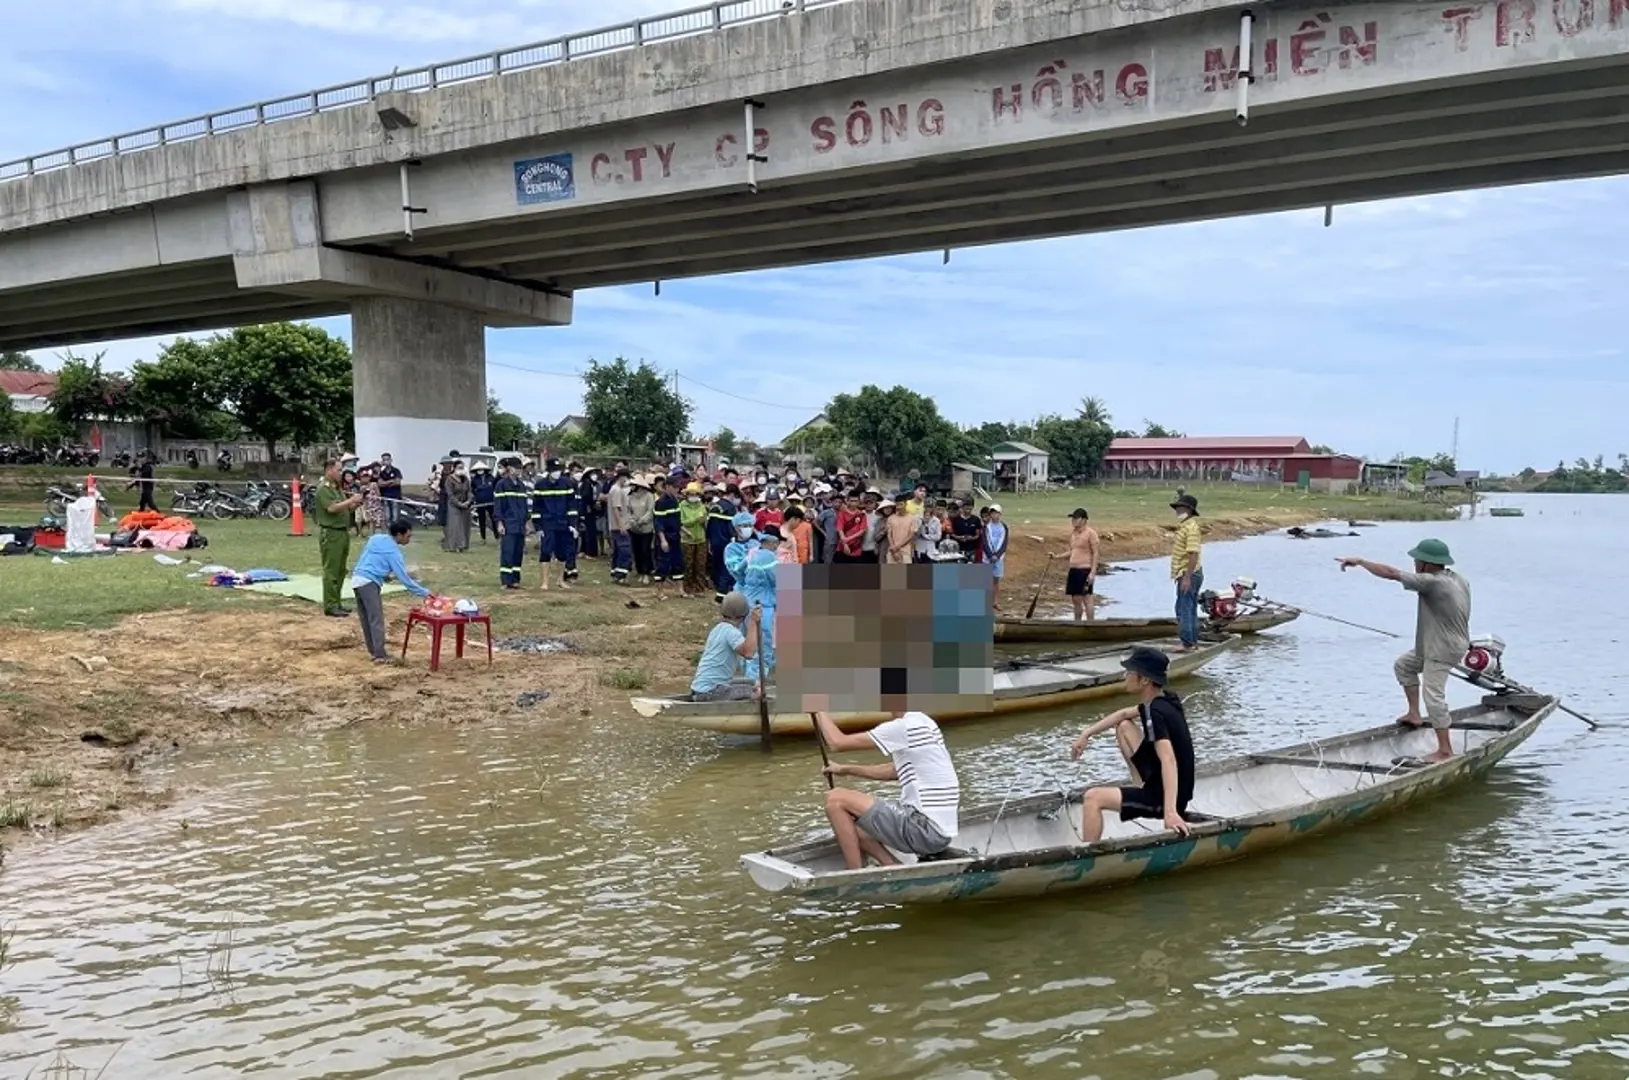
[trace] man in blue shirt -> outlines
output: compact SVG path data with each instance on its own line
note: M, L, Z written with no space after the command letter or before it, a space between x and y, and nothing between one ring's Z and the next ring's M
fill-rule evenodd
M750 611L746 597L738 592L732 592L722 600L719 621L709 633L691 685L691 699L698 701L750 700L756 693L756 684L742 678L743 661L752 659L757 654L761 610Z
M390 523L388 534L375 534L367 541L352 572L351 582L365 645L376 664L393 662L386 650L386 625L380 587L393 576L410 592L422 598L429 595L429 590L414 580L406 568L400 549L411 541L412 525L404 518Z

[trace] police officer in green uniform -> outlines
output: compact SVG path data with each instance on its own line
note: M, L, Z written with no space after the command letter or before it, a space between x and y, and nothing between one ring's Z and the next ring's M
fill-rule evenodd
M325 463L324 479L315 487L314 518L318 528L322 570L324 615L335 617L346 617L351 612L341 605L341 593L347 569L353 510L362 503L363 495L359 493L347 496L341 486L341 458L328 458Z

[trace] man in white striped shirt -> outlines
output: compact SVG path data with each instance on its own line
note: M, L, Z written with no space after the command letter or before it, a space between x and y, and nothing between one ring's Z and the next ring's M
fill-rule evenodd
M815 721L826 744L833 751L878 750L890 756L889 763L866 766L831 763L825 770L828 775L883 781L897 780L901 786L899 801L878 799L861 791L838 787L827 792L826 809L847 868L860 869L867 854L884 866L898 864L895 851L920 857L935 855L950 847L958 831L959 781L938 725L924 713L908 711L866 733L845 734L823 713L815 713Z

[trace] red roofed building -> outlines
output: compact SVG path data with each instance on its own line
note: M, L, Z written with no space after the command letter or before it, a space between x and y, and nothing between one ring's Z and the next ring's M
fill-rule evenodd
M53 373L42 373L4 369L0 371L0 391L8 395L15 410L21 413L36 413L46 411L49 407L49 398L57 386L57 376Z
M1115 438L1104 458L1101 474L1107 479L1140 480L1237 480L1297 483L1306 472L1309 486L1322 490L1344 491L1356 486L1362 477L1362 459L1340 454L1314 454L1306 438L1298 436L1221 436L1169 438Z

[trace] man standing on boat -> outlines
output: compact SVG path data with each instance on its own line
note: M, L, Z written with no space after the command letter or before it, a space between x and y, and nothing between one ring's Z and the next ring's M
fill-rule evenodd
M1201 536L1197 498L1184 492L1170 506L1177 513L1179 522L1174 536L1171 563L1171 576L1176 585L1175 614L1177 618L1181 645L1177 651L1187 652L1197 647L1199 630L1198 617L1198 596L1203 584L1203 572L1201 564Z
M832 752L878 750L892 758L887 764L868 765L828 764L826 775L900 782L900 800L883 800L853 789L837 787L827 792L826 810L847 869L860 869L867 854L884 867L899 863L889 848L921 857L936 855L949 848L958 831L959 780L936 722L922 712L905 712L865 733L848 734L841 731L826 714L817 712L813 716L819 733Z
M1470 590L1467 580L1450 569L1454 561L1446 544L1438 539L1424 539L1407 553L1415 561L1413 573L1353 556L1338 559L1342 570L1358 567L1379 578L1395 581L1418 596L1415 647L1397 658L1393 672L1403 688L1408 710L1397 722L1405 727L1422 728L1428 723L1436 732L1437 750L1423 759L1429 762L1445 761L1452 756L1450 733L1451 716L1446 700L1446 682L1455 665L1462 661L1469 646ZM1420 716L1422 695L1426 716Z
M1079 759L1091 737L1113 728L1122 757L1141 782L1140 786L1090 788L1083 795L1082 838L1088 844L1102 839L1104 811L1115 811L1123 821L1139 818L1162 819L1165 826L1183 836L1191 831L1183 815L1194 792L1195 762L1191 738L1180 697L1165 689L1170 659L1158 649L1137 646L1123 662L1126 692L1138 698L1138 704L1113 712L1086 728L1071 746L1071 758Z

